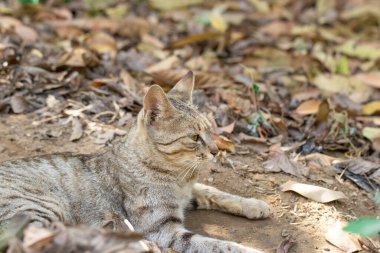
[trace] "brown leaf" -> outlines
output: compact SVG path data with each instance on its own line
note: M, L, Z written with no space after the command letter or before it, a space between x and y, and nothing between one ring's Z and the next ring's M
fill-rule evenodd
M212 134L213 139L215 143L220 150L225 150L232 153L235 153L235 147L232 141L225 137L221 135Z
M354 76L354 78L359 80L364 83L375 88L380 88L380 72L373 72L371 73L361 73Z
M230 124L226 126L222 127L218 127L216 130L217 133L223 133L223 132L231 134L233 132L235 125L235 121Z
M18 25L15 29L15 32L26 42L34 42L38 39L38 35L36 31L33 28L23 25L19 26Z
M29 248L32 250L40 250L52 241L56 235L55 233L45 228L40 228L33 226L29 226L24 232L23 245L25 248Z
M320 105L322 101L320 100L308 100L310 101L306 101L300 104L296 110L296 114L297 113L300 115L306 115L315 114L318 112L319 108Z
M195 81L195 86L205 88L221 88L235 86L234 82L233 82L228 79L221 76L215 75L204 72L200 72L194 71ZM184 69L179 70L169 70L151 73L150 74L153 78L156 83L164 87L173 87L175 83L179 81L189 70Z
M117 48L115 39L111 36L105 32L97 31L98 32L93 32L89 34L85 40L85 43L87 46L89 48L100 54L108 53L112 59L115 58L117 52Z
M322 203L326 203L337 200L345 198L347 198L347 196L343 193L339 191L335 191L325 188L308 184L304 184L291 181L288 181L280 186L281 191L293 191L305 197L314 201Z
M60 27L57 27L56 30L55 30L59 37L65 39L71 39L78 38L78 37L83 35L84 33L82 30L77 27L73 26L64 26Z
M90 66L94 64L97 64L97 59L95 55L91 52L85 48L81 47L77 47L79 48L75 48L70 52L68 52L62 55L59 61L58 66L64 66L81 67Z
M173 48L177 48L182 47L186 45L190 44L207 40L220 37L224 34L217 32L206 32L204 33L203 33L191 35L182 39L177 40L171 43L170 47Z
M362 249L359 242L357 238L349 234L342 229L344 225L343 226L342 222L338 221L338 222L328 229L327 233L325 235L325 239L332 244L345 252L349 253L354 252L360 251Z
M275 21L273 22L272 22L260 27L258 30L259 33L261 33L269 35L275 38L276 38L283 35L289 35L291 30L292 24L288 22L279 21Z
M15 95L14 97L13 95L10 101L10 104L12 109L14 113L21 113L30 111L32 108L32 107L28 101L22 96Z
M77 117L73 117L72 120L72 132L70 137L70 141L73 141L77 140L81 138L83 134L83 127L80 121Z
M309 172L307 168L296 162L289 159L285 152L281 150L281 148L279 144L275 144L270 147L269 158L267 161L263 163L263 166L266 172L279 172L283 171L289 174L291 174L298 177L302 177L306 175L308 175Z
M171 69L173 66L178 64L179 62L179 60L177 56L173 55L159 62L148 67L146 70L147 73L151 74L156 72L160 72Z

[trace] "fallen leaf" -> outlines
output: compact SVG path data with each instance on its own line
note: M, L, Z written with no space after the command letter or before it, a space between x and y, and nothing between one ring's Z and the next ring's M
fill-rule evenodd
M80 139L82 137L83 133L83 127L79 119L75 117L73 117L72 120L72 132L70 137L70 141L74 141Z
M29 248L33 250L40 250L52 241L56 235L55 233L45 228L40 228L33 226L29 226L25 231L24 233L23 244L24 247Z
M91 55L91 52L88 50L84 48L80 47L76 48L75 48L70 52L68 52L62 55L59 61L58 67L59 66L63 66L63 65L67 66L78 67L84 67L88 64L87 63L85 59L87 56Z
M233 132L235 125L235 121L230 124L226 126L222 127L218 127L216 130L217 133L223 133L223 132L231 134Z
M343 226L342 222L338 221L338 222L333 225L333 226L329 227L327 232L325 235L325 239L332 244L345 252L349 253L354 252L360 251L362 249L358 240L356 237L352 236L343 230Z
M362 73L354 75L353 77L358 80L366 84L375 88L380 88L380 72L372 72L370 73Z
M232 141L225 137L221 135L212 134L213 139L219 150L225 150L232 153L235 153L235 147Z
M38 38L38 34L33 28L23 25L19 26L18 25L15 29L15 32L26 42L35 42Z
M223 33L227 30L228 26L228 25L220 12L216 11L212 11L210 15L210 23L213 28L218 31Z
M269 159L263 163L263 166L266 172L279 172L283 171L287 173L298 177L302 177L308 175L309 173L308 169L303 166L295 161L290 160L289 158L281 148L280 144L275 144L270 147L269 154Z
M361 92L368 90L368 89L363 83L358 80L349 78L344 76L337 75L333 75L319 74L313 80L313 84L320 88L322 92L328 95L335 93L349 94L355 91L356 93Z
M364 127L362 131L363 136L370 140L374 140L376 138L380 136L380 128L372 127Z
M321 187L308 184L297 183L297 182L292 181L288 181L280 186L281 191L293 191L305 197L314 201L322 203L326 203L337 200L347 198L342 192L338 191L329 190L329 189Z
M171 69L175 64L178 64L179 60L177 56L173 55L153 65L149 66L146 70L146 72L151 74L155 72L159 72Z
M318 112L319 108L320 105L322 101L320 100L310 100L302 103L297 107L296 112L297 114L302 115L306 115L315 114Z
M14 113L21 113L30 111L32 108L32 107L28 101L22 96L15 95L11 97L10 103L11 107Z
M267 1L263 0L249 0L250 3L255 7L258 12L264 13L268 13L270 10L269 3Z
M179 48L189 44L195 43L208 40L210 39L217 38L222 36L222 33L216 32L204 32L206 33L201 33L187 36L187 37L174 41L170 44L170 47L173 48Z
M370 115L374 114L379 111L380 111L380 100L378 101L373 101L368 103L364 105L363 105L362 109L362 113L366 115Z
M117 48L115 39L111 36L104 32L98 31L96 32L90 33L85 40L85 43L87 46L89 48L100 54L108 53L112 59L115 58L117 52Z
M289 35L291 30L292 24L288 22L280 21L274 21L272 22L262 26L258 29L258 32L261 33L269 35L275 38L285 35Z
M353 40L348 40L348 41L336 49L340 52L345 54L349 56L356 57L362 59L375 60L379 58L380 58L380 44L375 42L357 42Z
M155 8L160 10L164 10L166 11L175 9L179 8L183 8L191 5L195 5L203 2L203 0L183 0L179 1L175 0L149 0L150 5Z

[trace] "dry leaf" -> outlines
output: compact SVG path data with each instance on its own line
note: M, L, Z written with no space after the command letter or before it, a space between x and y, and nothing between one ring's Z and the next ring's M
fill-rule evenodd
M371 115L375 113L380 111L380 100L378 101L373 101L368 103L364 105L363 105L362 109L362 113L366 115Z
M380 44L377 42L361 42L359 43L353 40L348 40L348 41L336 49L339 51L349 56L356 57L362 59L376 60L376 59L380 58Z
M85 41L86 46L89 48L100 54L107 53L111 56L112 59L115 58L117 52L117 48L115 39L107 33L98 31L99 32L94 32L88 35L88 36Z
M204 1L202 0L180 0L182 1L174 0L149 0L150 5L151 5L155 8L161 10L169 10L186 7L192 5L198 4Z
M40 250L52 241L56 235L55 233L45 228L41 228L33 226L28 226L26 230L24 232L23 245L25 248L29 248L33 250Z
M235 153L235 148L233 142L227 138L221 135L212 134L213 139L219 150L225 150L232 153Z
M302 103L297 107L296 112L297 114L302 115L306 115L315 114L318 112L319 108L320 105L322 101L320 100L310 100Z
M345 198L348 198L342 192L338 191L329 190L329 189L317 186L306 184L299 183L291 181L288 181L280 186L282 192L283 191L293 191L305 197L314 201L322 203L326 203L337 200Z
M210 16L210 22L212 27L216 30L223 33L227 30L228 26L226 22L221 13L217 11L213 11Z
M344 224L341 224L343 223L339 221L336 223L331 227L330 227L325 235L326 240L343 251L348 253L360 251L362 249L358 240L356 237L352 236L343 230Z
M374 140L374 139L379 137L380 135L380 128L372 127L364 127L362 131L363 136L370 140Z
M171 69L175 64L178 64L179 60L177 56L173 55L166 59L159 62L153 65L149 66L146 70L147 73L151 74L155 72L160 72Z
M177 48L182 47L186 45L190 44L207 40L220 37L222 36L222 33L216 32L206 32L204 33L189 35L189 36L182 39L177 40L171 43L170 47L173 48Z
M66 53L61 57L60 62L58 65L63 65L77 67L84 67L86 66L86 62L84 59L85 55L90 53L87 49L79 47L80 48L75 48L70 52Z
M10 101L10 104L12 109L14 113L21 113L30 111L32 107L28 101L22 96L19 96L15 95L14 97L13 95Z
M380 88L380 72L374 72L372 73L361 73L354 76L353 77L358 80L366 84L375 88Z
M223 133L223 132L231 134L233 132L235 125L235 121L230 124L226 126L222 127L218 127L216 130L217 133Z
M356 93L361 92L368 90L368 88L364 85L360 81L343 76L337 75L332 75L320 74L315 77L312 83L321 89L321 91L328 95L334 93L350 94L351 93L355 91Z
M260 27L258 30L258 32L265 34L271 35L272 37L276 38L280 36L287 35L289 35L292 27L291 23L282 21L274 21L272 22Z
M23 25L19 26L18 25L15 29L15 32L26 42L35 42L38 38L38 34L33 28Z
M279 144L275 144L270 147L269 158L266 162L263 163L263 166L266 172L279 172L283 171L287 173L298 177L302 177L308 175L309 173L308 169L303 166L295 161L290 160L289 158L281 148Z
M72 132L70 137L70 141L74 141L80 139L82 137L83 133L83 127L79 119L75 117L73 117L72 120Z

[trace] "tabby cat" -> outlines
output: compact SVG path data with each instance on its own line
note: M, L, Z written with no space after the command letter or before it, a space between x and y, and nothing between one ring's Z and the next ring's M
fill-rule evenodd
M209 253L216 252L251 253L260 251L232 242L214 239L195 234L185 229L183 225L185 208L192 206L201 209L213 209L246 217L250 219L269 217L270 208L265 202L252 198L239 197L196 182L199 170L207 165L218 150L210 135L210 122L196 108L191 101L194 84L194 75L190 72L181 79L167 95L157 84L150 87L143 101L143 108L139 113L136 121L125 139L108 150L96 155L83 155L57 154L6 161L0 164L0 223L6 224L16 213L30 216L32 223L44 226L55 221L61 221L67 224L85 224L97 227L108 227L118 231L129 230L123 220L128 219L135 229L145 235L146 239L156 242L160 247L171 248L179 252L188 252Z

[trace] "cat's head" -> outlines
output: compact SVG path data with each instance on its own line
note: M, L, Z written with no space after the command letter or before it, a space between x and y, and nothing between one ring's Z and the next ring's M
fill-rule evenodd
M210 161L218 151L218 149L213 140L211 134L211 124L207 118L201 113L197 109L192 102L192 93L194 86L194 77L192 72L188 72L166 95L160 86L156 85L151 86L144 98L143 108L139 115L139 128L138 132L146 136L149 145L146 151L149 154L154 155L158 163L161 162L170 163L170 167L178 169L178 172L182 171L187 168L194 168L200 165L204 162Z

